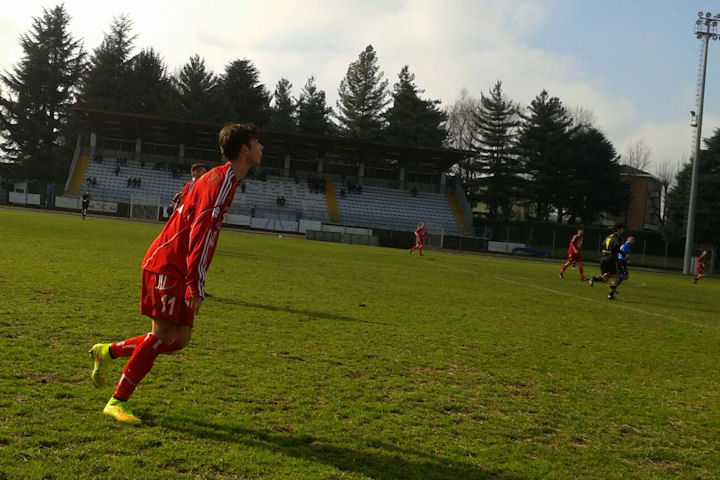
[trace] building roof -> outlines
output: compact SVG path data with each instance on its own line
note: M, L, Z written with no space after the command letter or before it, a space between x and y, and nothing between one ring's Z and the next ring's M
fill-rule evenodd
M320 155L327 153L343 153L355 156L361 161L367 164L393 165L399 167L410 166L415 169L445 172L453 165L473 154L469 151L444 148L428 148L369 141L345 137L312 135L294 132L285 132L268 129L262 129L262 141L266 146L271 145L282 148L289 153L300 150L314 150ZM184 144L189 147L217 150L217 136L222 125L179 119L173 119L147 115L97 110L77 105L71 109L74 113L89 130L107 138L130 139L142 138L144 142L164 144Z

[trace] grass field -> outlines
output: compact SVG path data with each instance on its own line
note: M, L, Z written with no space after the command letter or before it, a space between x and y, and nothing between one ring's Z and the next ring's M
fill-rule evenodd
M616 302L606 301L607 286L586 287L570 269L564 281L557 278L559 264L434 252L409 256L407 251L314 242L302 239L223 231L206 287L214 296L204 302L188 349L159 359L130 402L144 422L139 428L118 423L100 413L113 389L97 390L91 386L89 347L96 342L121 340L148 332L149 321L139 315L140 261L161 225L0 209L0 479L501 479L705 479L720 478L720 299L717 280L707 279L694 286L688 277L632 271ZM112 364L112 377L116 380L125 362Z

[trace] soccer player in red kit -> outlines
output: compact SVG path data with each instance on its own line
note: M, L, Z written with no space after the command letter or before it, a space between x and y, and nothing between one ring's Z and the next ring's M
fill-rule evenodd
M696 268L696 275L694 278L693 283L697 283L698 280L704 276L705 269L707 257L707 251L703 250L701 254L697 259Z
M581 282L589 280L584 277L582 254L583 237L584 231L583 229L579 229L576 235L573 236L570 241L568 251L568 256L566 261L562 266L559 273L559 277L563 279L564 271L573 263L577 264Z
M181 191L175 194L171 202L172 211L175 211L180 204L183 197L191 190L193 186L195 181L207 172L207 166L203 163L194 163L191 167L191 180L186 183L181 190Z
M416 244L410 248L409 252L411 255L413 251L417 249L422 257L422 254L423 241L426 235L426 222L423 221L419 227L415 231Z
M263 147L258 140L258 131L253 124L228 123L219 132L219 146L226 163L211 170L197 180L181 201L178 207L148 250L142 264L143 273L142 278L141 313L152 319L151 332L119 342L94 345L90 351L95 363L91 378L94 385L100 387L106 385L107 367L111 360L118 357L130 357L112 396L102 412L122 422L141 423L128 406L128 399L140 382L151 369L157 356L182 349L189 343L194 317L198 312L204 297L205 276L212 260L224 216L232 203L237 185L251 167L261 162Z

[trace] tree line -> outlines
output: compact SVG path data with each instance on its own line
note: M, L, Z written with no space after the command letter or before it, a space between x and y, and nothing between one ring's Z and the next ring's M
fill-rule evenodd
M259 72L250 59L233 59L219 75L209 69L200 55L195 54L174 74L170 74L161 54L151 47L134 54L136 36L131 19L126 16L114 18L100 45L90 53L68 31L70 16L61 4L33 19L32 29L20 39L24 55L20 62L0 76L0 134L3 140L0 146L7 160L14 164L16 176L43 181L59 181L67 174L76 128L68 114L72 105L81 104L89 108L221 124L229 119L254 122L269 129L317 135L337 135L425 147L443 147L447 134L444 125L446 118L438 100L425 100L407 65L402 69L391 91L378 64L377 55L371 44L361 52L357 61L350 64L338 90L339 99L335 109L327 105L325 92L317 87L314 76L308 79L297 98L292 95L292 84L285 78L280 78L272 94L259 80Z
M456 167L470 202L485 204L488 219L510 221L519 207L528 209L537 220L592 224L602 212L621 214L629 202L629 184L621 180L620 156L602 131L594 125L593 114L584 109L568 110L560 99L543 90L524 108L506 96L499 80L478 101L463 93L454 104L442 109L440 100L426 99L408 66L403 67L391 90L379 66L378 55L369 44L349 66L339 85L335 109L327 104L325 92L317 87L314 75L307 79L296 98L290 80L281 77L272 93L259 80L259 72L250 59L233 59L220 74L210 71L200 54L195 54L175 73L171 74L160 53L151 47L134 54L136 37L131 19L125 16L114 18L100 45L90 52L68 32L70 16L62 4L33 19L31 30L20 37L24 55L16 66L0 75L0 149L15 168L15 177L57 182L66 179L77 129L68 111L77 102L90 108L222 124L229 119L255 122L270 129L317 135L333 135L423 147L457 147L471 153ZM684 177L680 171L678 185Z

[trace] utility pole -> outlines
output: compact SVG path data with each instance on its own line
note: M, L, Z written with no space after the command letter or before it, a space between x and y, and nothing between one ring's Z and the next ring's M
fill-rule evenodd
M713 15L709 12L704 13L700 11L696 20L694 32L697 38L703 40L703 49L700 78L697 97L697 112L694 125L696 129L695 136L695 148L692 163L692 172L690 193L687 222L686 238L683 267L683 274L693 274L692 255L693 257L695 222L697 189L702 125L704 97L709 39L718 40L717 26L720 14Z

